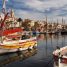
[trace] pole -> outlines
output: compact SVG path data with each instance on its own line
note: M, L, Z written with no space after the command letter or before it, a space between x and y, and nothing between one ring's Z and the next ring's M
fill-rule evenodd
M7 1L3 0L3 4L2 11L5 15L6 12L6 2Z

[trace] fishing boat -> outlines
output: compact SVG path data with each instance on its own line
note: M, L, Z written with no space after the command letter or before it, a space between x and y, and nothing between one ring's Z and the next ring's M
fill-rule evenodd
M6 25L5 24L7 24L5 22L8 16L8 13L6 13L6 15L4 17L3 21L1 22L1 26L0 26L0 54L2 54L2 53L8 53L8 52L17 52L17 51L22 51L23 50L31 49L37 46L37 39L36 39L36 36L35 37L32 37L27 35L24 33L23 28L20 27L12 27L13 28L5 29L5 27ZM24 33L24 34L23 34Z
M67 67L67 46L61 48L59 48L54 51L53 52L54 63L54 67Z

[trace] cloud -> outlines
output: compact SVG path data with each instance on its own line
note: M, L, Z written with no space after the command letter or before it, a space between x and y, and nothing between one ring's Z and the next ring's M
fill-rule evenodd
M51 8L52 7L53 8L57 8L55 9L62 7L67 4L67 1L65 0L57 0L59 1L55 0L46 0L48 1L43 0L43 1L38 0L34 0L30 2L26 2L26 5L30 6L28 7L34 8L40 10L42 10L46 9L44 10Z
M53 19L61 17L64 16L62 17L67 17L67 0L8 0L7 4L5 5L7 5L7 9L12 8L13 8L17 17L27 18L36 19L44 19L46 15L47 16L50 18L55 18ZM2 0L0 0L0 9L2 6L2 2L1 4Z
M15 14L16 14L16 17L18 15L18 17L22 17L24 20L25 18L33 19L33 20L37 20L40 19L41 20L42 19L42 20L45 19L45 15L43 15L42 13L38 13L37 11L35 14L34 12L28 12L28 11L16 10ZM19 12L19 13L18 12ZM18 13L18 14L17 14Z

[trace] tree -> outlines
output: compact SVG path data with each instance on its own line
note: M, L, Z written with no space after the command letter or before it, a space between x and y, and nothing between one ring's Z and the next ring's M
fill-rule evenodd
M30 24L31 20L29 19L25 19L23 23L22 22L22 26L23 26L25 30L29 31L30 29Z
M39 24L37 20L34 25L35 31L39 26Z

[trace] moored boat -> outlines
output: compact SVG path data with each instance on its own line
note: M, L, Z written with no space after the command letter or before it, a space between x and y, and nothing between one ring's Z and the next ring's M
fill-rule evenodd
M15 52L24 50L28 49L29 50L36 47L37 45L37 41L36 37L37 36L33 37L30 35L26 35L26 33L24 33L23 28L19 27L21 26L17 27L13 27L8 29L4 28L6 26L6 22L5 22L7 18L8 14L7 12L6 14L3 21L1 22L0 31L0 54L10 52Z
M33 37L28 39L22 40L14 40L10 41L12 40L6 41L5 41L2 43L0 43L0 54L10 52L23 51L21 50L31 49L35 47L33 46L37 46L36 37Z
M15 18L14 13L12 9L8 11L6 11L6 8L4 6L7 6L4 4L6 4L5 0L3 0L3 9L5 11L2 11L3 15L3 18L1 18L0 23L0 54L5 53L11 52L15 52L24 50L28 50L26 49L31 50L32 48L36 48L37 44L37 40L36 36L34 37L33 37L30 35L26 35L26 34L23 29L22 27L22 23L20 22L21 20L21 18L17 19L19 18Z
M53 53L54 63L54 67L67 67L67 46L63 47L59 49L56 49Z

